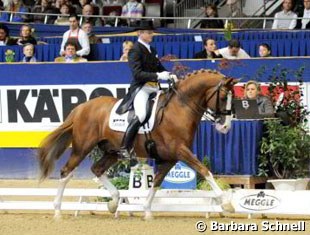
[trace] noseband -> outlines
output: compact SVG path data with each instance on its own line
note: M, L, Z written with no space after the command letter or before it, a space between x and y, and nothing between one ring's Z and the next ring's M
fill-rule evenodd
M220 108L220 93L223 89L224 90L230 103L232 95L230 90L229 92L224 86L223 81L222 79L217 85L214 90L210 96L206 101L207 106L209 102L216 94L216 107L215 111L209 108L205 108L195 102L193 102L193 103L195 107L193 107L189 104L188 97L186 97L179 92L175 87L173 82L169 84L170 89L172 89L175 94L179 97L181 101L185 104L195 113L199 115L203 114L203 118L207 119L213 122L218 122L221 116L226 115L230 115L231 113L231 103L228 105L226 105L226 109L222 111Z

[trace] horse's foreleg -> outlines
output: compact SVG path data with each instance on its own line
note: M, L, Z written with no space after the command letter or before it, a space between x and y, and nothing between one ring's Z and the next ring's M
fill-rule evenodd
M219 197L223 195L223 192L217 184L214 179L212 174L207 167L202 164L193 154L190 149L183 145L179 148L177 153L178 157L178 159L184 162L195 170L205 178L210 185L213 190L215 194L215 195Z
M145 217L144 218L145 220L149 220L152 219L151 205L156 193L164 178L169 171L175 164L177 162L165 162L158 167L158 170L155 176L153 184L150 190L149 191L148 195L144 204Z
M54 200L54 207L55 211L54 214L54 218L58 219L59 218L61 217L61 204L63 196L64 190L67 184L72 177L73 175L73 171L72 171L65 177L60 179L59 182L58 188L57 190L57 194Z
M210 185L214 192L217 198L220 198L222 203L221 205L223 209L223 210L232 212L235 210L234 209L230 201L226 197L223 192L215 181L212 174L208 169L208 168L203 165L193 154L190 149L183 145L178 149L177 153L178 159L184 162L188 165L194 169L204 177Z

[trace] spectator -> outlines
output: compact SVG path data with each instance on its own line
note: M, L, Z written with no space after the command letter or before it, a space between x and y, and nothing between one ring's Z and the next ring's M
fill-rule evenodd
M5 11L17 12L21 12L24 13L28 12L28 10L23 4L22 0L12 0L9 5L5 8ZM12 22L23 22L27 20L28 20L28 16L24 14L14 14L12 20ZM0 19L0 21L9 21L9 13L2 13Z
M34 13L41 13L50 14L57 14L58 12L58 10L54 7L52 5L50 1L48 0L41 0L38 5L36 5L33 7L31 12ZM36 23L45 23L45 15L34 15L33 18L33 22ZM47 20L46 23L49 24L53 24L56 18L55 16L47 16Z
M229 40L228 47L223 48L219 49L219 54L220 54L224 57L222 58L231 59L246 59L251 57L241 48L241 45L239 41L235 39Z
M211 39L205 39L203 40L204 50L195 54L194 58L197 59L215 58L223 58L223 56L218 52L215 40Z
M31 36L32 32L32 29L30 25L22 25L22 26L20 30L20 37L17 41L17 44L20 45L28 44L29 43L35 45L37 44L37 42L35 38Z
M92 31L93 27L91 23L87 22L82 25L82 27L83 31L87 33L90 45L91 44L93 44L100 43L101 41Z
M69 26L70 25L69 21L70 7L66 4L64 3L60 8L60 12L61 14L56 20L54 24L59 25L65 25Z
M259 113L259 114L264 115L273 115L274 113L274 109L271 100L266 96L261 95L261 91L259 83L253 80L249 80L245 85L245 88L244 95L246 99L256 99L258 105Z
M304 0L303 2L304 6L304 10L299 13L298 16L298 17L302 17L305 19L298 19L297 22L296 29L310 29L310 0Z
M73 14L69 16L70 29L64 33L63 38L61 45L60 55L65 55L65 52L64 47L67 41L69 41L75 43L77 48L77 52L76 52L78 56L87 56L90 52L90 46L88 36L83 30L79 28L78 19L77 15Z
M21 62L37 62L37 60L35 56L34 55L34 50L35 52L34 48L35 49L33 44L25 44L23 47L23 52L24 56Z
M259 45L259 53L260 57L270 57L271 55L271 49L269 45L270 44L264 43L263 43Z
M212 4L210 4L205 7L205 17L210 19L206 19L200 20L201 21L197 24L200 24L200 28L224 28L224 24L222 20L216 19L214 18L218 17L218 13L216 5Z
M283 10L275 14L274 21L272 27L272 29L293 29L296 27L297 21L297 15L292 11L293 7L293 0L283 0L282 6ZM282 18L283 20L280 19Z
M84 4L82 11L83 19L83 23L86 22L88 22L95 26L101 26L102 24L100 20L100 18L96 17L91 17L94 16L94 10L92 5L88 4L86 4L85 6Z
M63 62L67 63L82 62L87 62L87 59L81 57L77 55L77 45L73 42L67 41L64 47L65 48L64 52L64 56L59 57L55 58L55 62Z
M123 49L123 53L120 59L120 61L128 61L128 55L129 51L133 48L133 42L131 41L124 41L122 45Z
M81 14L82 14L83 7L88 4L91 4L91 0L79 0L78 4L76 4L74 5L75 11L75 13L80 15Z
M0 23L0 46L7 46L16 45L16 40L10 38L9 34L9 30L7 26L3 24Z
M144 13L144 9L142 3L140 3L136 0L128 0L128 1L123 7L121 16L128 17L132 17L127 20L128 26L132 27L136 27L139 23L138 23L140 18L142 17Z

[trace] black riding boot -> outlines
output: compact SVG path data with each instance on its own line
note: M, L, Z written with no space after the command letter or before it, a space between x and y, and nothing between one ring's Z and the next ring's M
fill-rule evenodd
M123 158L128 159L129 159L131 154L130 153L131 149L132 149L135 138L141 125L141 124L138 117L136 116L134 116L134 117L129 124L123 138L120 150L120 154L121 153Z

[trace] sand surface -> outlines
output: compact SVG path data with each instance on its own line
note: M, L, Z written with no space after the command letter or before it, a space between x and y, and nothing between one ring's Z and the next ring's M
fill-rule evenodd
M282 235L293 234L310 234L310 218L280 218L270 217L267 219L247 219L246 216L234 215L231 217L220 218L216 213L210 219L205 219L204 214L199 213L195 214L165 213L155 213L153 221L146 221L142 220L142 213L135 213L132 217L127 213L122 213L119 219L115 219L111 213L101 213L91 214L88 212L84 212L77 217L74 217L73 212L66 212L60 220L53 220L53 211L20 211L7 211L9 212L0 211L0 235L80 235L116 235L114 234L123 235L148 235L165 235L212 234L226 235L233 234L255 234L259 235L264 234L278 234ZM277 220L285 223L293 223L300 220L306 221L306 232L261 232L259 226L259 231L255 232L238 232L232 231L228 232L218 231L208 231L201 233L195 230L195 223L200 220L206 222L208 226L212 220L224 223L229 223L233 221L237 223L255 223L260 225L261 221L268 220L272 222ZM32 180L1 180L0 187L37 187L39 182ZM91 180L87 181L83 180L72 180L67 187L83 187L96 188L97 184ZM39 185L42 187L57 187L57 181L53 180L48 180Z

